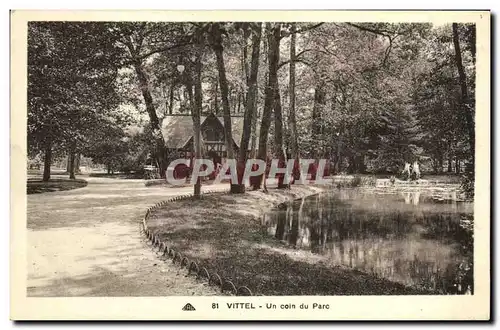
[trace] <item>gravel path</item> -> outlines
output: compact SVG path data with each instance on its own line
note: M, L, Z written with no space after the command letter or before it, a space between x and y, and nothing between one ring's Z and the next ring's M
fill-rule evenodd
M169 261L162 262L149 247L139 232L138 222L144 214L147 207L175 195L185 194L192 191L192 187L175 188L155 187L145 187L143 180L134 180L95 178L86 178L89 183L87 187L69 191L28 195L28 296L129 296L214 295L220 294L207 285L186 276L186 271L180 269ZM216 189L227 189L227 185L211 185L203 188Z

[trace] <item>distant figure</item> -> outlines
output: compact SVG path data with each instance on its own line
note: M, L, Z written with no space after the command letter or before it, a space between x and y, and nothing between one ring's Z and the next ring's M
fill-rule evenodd
M417 161L415 161L412 166L412 179L415 180L419 180L420 178L420 173L419 166Z
M411 176L410 163L406 162L405 161L405 165L403 170L402 173L403 180L409 180Z
M222 166L220 163L215 163L215 169L209 175L209 180L215 180L215 179L218 175Z

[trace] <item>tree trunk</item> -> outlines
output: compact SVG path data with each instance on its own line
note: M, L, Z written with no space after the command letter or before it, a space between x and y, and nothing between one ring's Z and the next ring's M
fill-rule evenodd
M73 152L70 156L70 166L69 179L75 179L75 170L74 166L75 162L75 155Z
M459 74L459 78L461 90L461 105L464 116L466 120L466 124L468 131L468 135L470 148L471 152L472 164L474 164L475 152L475 135L474 120L470 109L469 108L469 104L467 88L466 77L463 65L458 32L458 26L457 22L452 24L453 34L453 40L455 51L455 60L457 68Z
M169 103L168 112L171 116L173 113L174 95L174 93L175 83L174 85L173 83L170 89L169 96Z
M279 35L280 31L280 25L276 23L276 26L272 27L272 23L267 23L266 28L268 43L268 79L265 91L265 97L264 108L262 116L259 138L258 158L267 162L267 147L271 116L274 104L274 97L275 87L277 83L277 74L278 64L276 54L279 50L276 43L276 35ZM262 179L263 175L261 175L260 180L256 180L253 189L259 189L262 184Z
M320 142L321 125L320 121L322 109L325 103L325 97L324 86L321 81L315 88L314 98L314 102L312 116L312 142L319 146ZM314 149L314 158L318 157L321 151L322 150Z
M81 153L78 152L76 155L75 162L75 173L77 174L81 174L80 166L81 158Z
M252 35L252 49L250 73L247 80L248 88L247 95L245 103L245 107L243 127L242 137L240 142L239 159L239 164L246 164L248 157L248 149L251 136L252 136L252 146L255 147L255 143L256 131L255 133L256 116L258 84L258 75L260 55L260 46L262 31L261 23L251 23ZM239 192L245 192L245 182L240 182ZM253 24L256 28L252 28Z
M450 151L448 154L448 158L447 162L448 160L447 172L450 173L453 171L452 168L452 155Z
M278 81L276 80L275 84L274 93L274 109L275 129L274 133L275 143L275 152L274 150L275 157L284 163L286 163L285 155L283 151L283 122L282 113L281 98L280 94ZM289 186L283 182L284 175L280 175L277 188L280 189L286 188Z
M251 143L251 154L253 158L258 158L258 153L257 130L257 125L263 114L263 111L259 110L259 105L261 105L261 109L264 105L262 101L257 96L256 103L256 112L252 122ZM262 47L263 47L262 51L265 55L263 59L264 61L264 66L268 66L268 49L267 38L265 35L262 39ZM267 85L268 76L268 72L265 72L265 77L264 81ZM258 88L256 93L258 96ZM267 24L266 29L267 31ZM259 134L260 136L260 129ZM261 28L262 31L262 25Z
M292 217L291 230L290 234L290 238L289 242L294 246L296 246L298 238L299 232L299 213L297 212L292 212L290 216ZM304 201L304 199L301 200Z
M237 110L235 111L238 113L240 113L241 107L242 97L241 92L238 92Z
M261 23L256 23L252 35L252 53L250 75L248 81L248 90L246 100L242 135L240 145L239 160L244 163L247 159L247 153L250 140L252 133L255 135L253 124L256 120L256 108L258 85L258 76L260 53L260 46L262 30Z
M276 71L272 73L277 77L274 81L273 91L274 97L274 126L275 148L274 153L277 158L280 159L284 158L283 151L283 123L282 112L281 97L277 75L278 66L273 67ZM280 47L281 31L279 27L273 31L273 38L274 36L273 45L273 59L278 65L280 61Z
M107 173L108 175L111 174L111 165L109 162L107 165Z
M295 110L295 76L296 44L295 23L292 23L291 30L290 54L289 77L289 119L288 117L290 135L291 139L290 143L291 151L291 157L294 159L299 159L298 140L296 123Z
M153 132L156 148L155 152L160 164L160 174L161 178L165 178L167 167L166 152L165 143L162 135L160 123L155 109L152 96L150 90L149 91L148 79L142 67L141 63L138 61L134 63L135 70L140 84L140 88L143 96Z
M68 151L67 160L67 166L66 173L68 173L69 175L70 171L70 151Z
M250 153L252 158L256 158L256 151L258 147L257 142L257 123L260 118L260 114L258 108L257 101L255 107L256 108L255 115L252 119L251 128L251 140L250 145L251 143L251 149Z
M215 110L215 114L218 115L219 111L218 94L218 83L216 79L215 81L215 97L214 104Z
M275 234L275 238L279 240L283 240L284 238L285 229L286 223L286 215L282 215L278 217L276 229Z
M223 110L225 139L227 155L227 159L234 159L233 149L232 132L231 111L229 101L229 91L225 68L223 53L222 38L219 23L214 23L213 30L213 34L214 40L213 49L214 49L217 61L217 65L219 76L219 82L221 90L221 94Z
M192 102L192 87L189 78L188 79L187 87L191 102L194 137L195 159L199 159L203 158L201 144L201 119L202 101L203 97L202 94L201 73L202 69L202 54L204 45L201 31L198 31L198 47L197 51L195 69L194 106ZM194 186L194 197L198 199L201 195L201 179L199 176Z
M52 159L52 143L49 141L46 146L45 150L44 161L44 168L43 177L42 181L46 182L50 180L50 174L51 174L50 170Z
M254 32L252 29L251 23L245 23L245 25L243 29L244 37L243 35L244 42L242 58L242 63L243 77L246 84L248 86L250 85L249 81L250 77L250 70L248 64L248 46L247 48L248 40L249 38L251 33Z
M73 141L71 144L69 155L69 163L70 170L69 175L69 179L75 179L75 151L76 145Z
M274 153L277 158L280 159L284 158L283 151L283 122L282 113L281 98L277 76L278 74L278 65L280 61L280 51L281 29L279 23L274 29L272 35L273 41L269 44L273 46L269 48L272 53L273 65L270 69L274 70L269 74L274 76L272 88L273 88L274 104L274 126L275 148Z
M232 129L231 110L229 102L229 91L223 54L222 38L219 23L213 23L213 33L214 41L213 46L216 56L219 75L219 80L221 91L221 95L223 108L224 128L226 147L227 159L235 160L233 146ZM231 181L231 193L241 193L241 188L238 182Z

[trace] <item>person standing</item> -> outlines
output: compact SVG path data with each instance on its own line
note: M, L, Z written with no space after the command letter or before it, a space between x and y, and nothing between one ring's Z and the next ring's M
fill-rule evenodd
M414 180L419 180L420 178L420 174L419 165L417 161L416 160L413 164L412 169L412 175L414 178Z

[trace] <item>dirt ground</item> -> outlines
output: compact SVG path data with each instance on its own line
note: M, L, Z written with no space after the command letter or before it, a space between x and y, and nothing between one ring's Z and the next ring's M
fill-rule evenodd
M169 261L165 262L160 260L145 242L140 234L138 222L143 215L147 207L173 196L191 192L191 187L182 188L144 187L144 180L132 180L97 178L85 178L88 182L87 187L73 190L29 195L27 209L27 254L28 269L27 296L143 296L196 295L216 295L220 293L213 288L192 278ZM212 189L227 189L226 185L205 187Z

